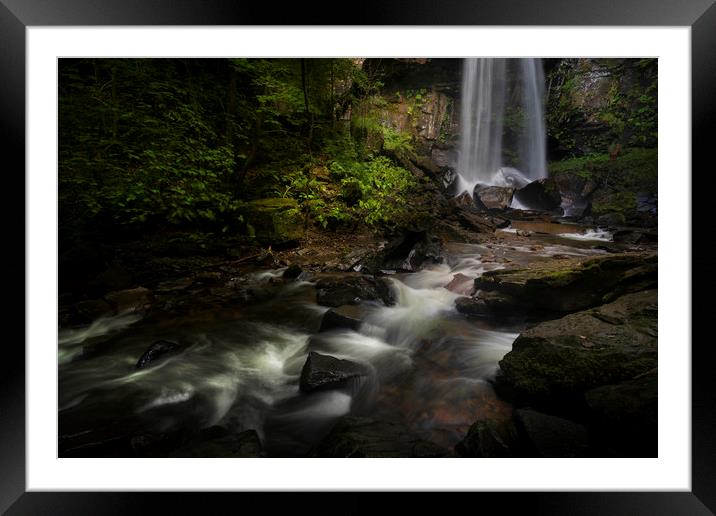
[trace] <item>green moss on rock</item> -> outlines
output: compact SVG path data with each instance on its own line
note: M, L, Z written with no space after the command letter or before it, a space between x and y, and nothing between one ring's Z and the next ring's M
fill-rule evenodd
M256 200L246 203L243 215L248 227L252 227L256 238L262 245L278 245L297 241L303 236L304 230L303 218L297 201L289 198L269 198Z

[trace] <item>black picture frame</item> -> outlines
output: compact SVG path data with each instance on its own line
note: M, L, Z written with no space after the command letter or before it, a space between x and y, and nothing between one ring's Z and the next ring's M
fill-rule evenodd
M301 2L279 6L274 3L214 0L0 0L0 150L5 166L11 156L15 166L2 167L7 202L14 198L19 206L5 206L5 232L16 244L7 254L6 281L18 294L26 276L25 227L17 222L17 213L24 213L25 169L25 29L31 26L144 25L342 25L349 21L353 25L528 25L691 26L692 111L692 236L708 235L706 213L708 189L702 187L702 177L713 169L711 142L716 115L716 6L713 0L619 0L554 0L537 2L528 0L446 1L414 0L410 3L369 1L350 5L352 11L349 16L338 7L323 10L320 5ZM536 513L561 514L709 514L716 510L716 390L712 370L716 353L710 339L699 340L692 334L692 492L550 493L478 493L450 496L470 497L466 506L482 510L494 507L509 511L519 506ZM25 315L24 293L22 298L7 296L6 321L12 321L20 336L4 339L0 399L0 510L12 514L122 514L143 513L151 502L161 512L206 512L206 494L98 493L25 493L25 332L18 325ZM274 494L221 494L211 495L211 503L221 502L226 512L246 509L258 502L264 510L278 501ZM339 506L352 514L375 507L375 494L353 494ZM705 306L696 302L699 293L705 293L710 281L696 281L692 288L692 324L706 320ZM316 495L295 493L279 502L301 508ZM692 245L692 273L704 272L705 260L695 257ZM411 494L411 505L418 507L425 503L423 494ZM247 507L246 497L258 498ZM698 173L700 189L693 188Z

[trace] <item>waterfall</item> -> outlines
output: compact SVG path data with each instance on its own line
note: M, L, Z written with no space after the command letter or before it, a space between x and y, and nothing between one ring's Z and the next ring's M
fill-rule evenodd
M456 193L467 191L471 195L476 183L501 186L521 186L534 180L547 177L546 162L546 138L543 106L544 76L540 59L466 58L463 64L460 125L461 131L458 160ZM503 146L504 126L506 107L521 114L521 124L518 128L516 141ZM504 151L508 151L513 158L511 163L506 163Z

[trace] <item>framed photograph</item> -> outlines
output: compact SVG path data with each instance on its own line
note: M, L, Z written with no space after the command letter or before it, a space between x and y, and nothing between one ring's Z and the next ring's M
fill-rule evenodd
M347 23L316 19L299 9L193 2L140 5L69 0L53 4L1 0L3 143L25 173L6 177L26 220L7 229L23 235L23 253L12 253L11 280L24 279L24 348L9 345L3 394L1 455L4 466L0 506L10 514L132 511L142 506L152 490L172 505L171 492L351 491L359 508L362 493L385 491L467 492L503 507L524 504L554 513L595 513L706 514L713 510L713 388L710 347L693 338L692 241L708 217L696 215L706 189L692 189L693 171L707 169L707 130L714 125L714 2L664 3L659 10L632 1L619 5L500 2L430 6L365 8Z

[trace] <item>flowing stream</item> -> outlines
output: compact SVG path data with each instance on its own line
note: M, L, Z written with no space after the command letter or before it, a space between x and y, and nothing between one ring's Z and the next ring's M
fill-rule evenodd
M515 262L534 260L535 251L521 246L452 244L447 263L431 266L415 273L389 276L397 301L393 307L371 302L340 309L364 321L358 331L344 330L318 332L322 316L329 308L316 304L315 282L310 278L283 283L275 281L284 270L274 270L252 275L249 281L279 283L275 296L263 303L205 311L186 318L145 322L130 314L99 320L85 328L64 331L59 338L59 402L61 449L73 451L98 440L110 441L124 434L194 431L217 424L236 432L255 428L270 456L304 456L337 418L348 413L399 420L424 437L452 448L477 418L509 418L511 407L497 398L490 383L502 358L524 326L521 322L502 328L487 320L468 319L455 310L455 299L470 289L473 278L504 265L482 257L508 257ZM342 389L305 394L299 391L299 377L309 349L366 365L370 374ZM134 365L150 343L160 338L189 344L182 353L139 371ZM558 253L585 254L599 251L554 244L540 251L545 260ZM82 349L94 349L94 353L82 357ZM458 276L452 290L444 288Z

